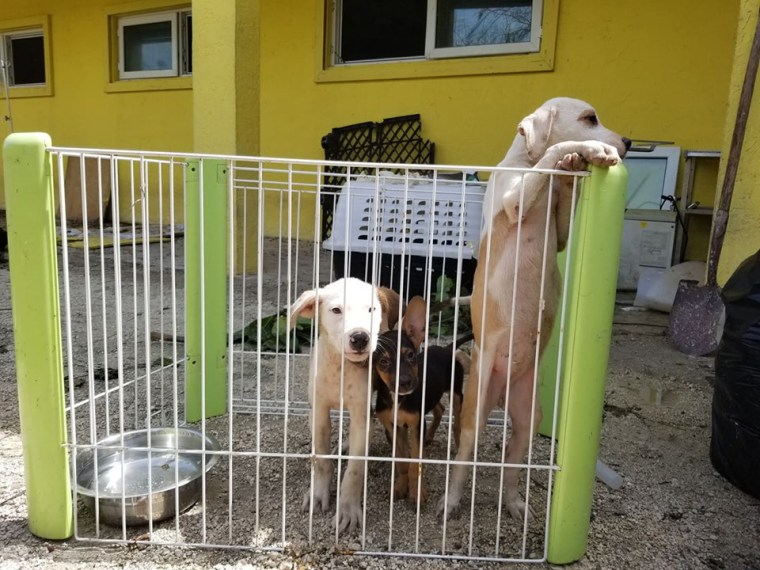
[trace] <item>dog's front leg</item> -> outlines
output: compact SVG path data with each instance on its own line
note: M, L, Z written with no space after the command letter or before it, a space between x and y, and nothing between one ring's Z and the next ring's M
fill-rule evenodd
M430 426L425 428L425 435L424 442L426 446L432 443L433 440L438 427L439 426L444 413L445 409L442 403L438 402L432 409L433 419Z
M480 350L477 344L473 348L469 382L466 384L461 413L461 430L460 441L455 460L465 462L471 460L474 451L476 435L485 425L489 414L496 402L489 399L489 386L493 369L495 353L495 347L487 347L483 350L482 363L480 356ZM471 468L465 465L458 464L453 467L448 493L439 499L438 510L439 516L449 518L458 513L465 485ZM476 414L479 414L478 422L476 426ZM479 374L481 368L483 372Z
M548 148L545 153L533 168L538 169L561 169L571 171L583 170L588 163L600 166L612 166L620 162L620 157L616 149L610 145L597 141L566 141L554 145ZM502 198L502 206L511 224L517 224L521 217L525 217L537 200L541 191L545 188L548 174L534 173L525 173L521 179L513 183L511 187L505 189ZM523 202L521 211L520 204L521 193Z
M308 512L311 508L313 496L313 509L324 512L329 509L331 481L335 465L331 459L316 457L313 461L313 489L308 489L305 493L301 509ZM331 424L329 405L317 398L312 412L313 416L311 420L312 438L314 442L314 450L317 455L329 455Z
M341 484L339 505L336 514L339 531L343 532L347 529L351 533L361 526L362 510L362 493L366 460L366 436L368 428L368 419L365 398L364 402L354 402L349 410L350 419L349 442L349 450L350 458Z
M556 222L557 242L557 250L562 251L566 248L569 237L570 227L570 216L571 218L574 197L573 184L562 180L558 180L555 191L558 198L555 218Z
M565 249L569 236L570 219L574 197L574 186L577 179L570 176L556 176L554 180L555 184L554 192L557 198L556 214L555 218L557 237L557 248L560 252ZM589 162L585 157L593 157L596 151L590 150L580 152L576 148L573 152L566 154L559 159L554 168L571 172L587 170ZM608 158L605 150L605 155L596 162L606 165L613 160Z
M422 459L422 449L420 444L424 427L424 418L420 417L420 421L416 425L411 427L411 457L412 461L409 465L408 471L409 497L410 501L416 504L418 496L421 504L425 504L427 500L427 494L422 476L423 466L418 460Z
M385 428L385 432L389 445L394 446L394 432L395 434L395 448L394 457L403 458L409 458L406 441L406 429L398 426L394 426L393 419L393 412L389 409L384 409L376 414ZM394 483L393 492L394 498L398 499L406 497L408 492L408 463L404 461L396 463L396 471L397 477Z
M453 423L454 421L453 429L456 448L458 449L460 444L461 426L462 399L462 395L454 393L452 397Z
M534 369L533 367L516 379L512 384L508 410L512 425L512 434L504 456L503 461L508 464L518 464L523 462L533 436L537 430L542 418L540 403L536 394L534 402ZM527 510L528 520L532 519L534 515L533 509L524 502L520 497L518 489L521 469L513 467L506 469L505 479L506 495L506 507L511 516L521 521Z

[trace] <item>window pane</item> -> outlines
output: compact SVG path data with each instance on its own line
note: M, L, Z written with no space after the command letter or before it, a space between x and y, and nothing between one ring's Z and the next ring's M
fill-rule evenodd
M170 21L157 22L125 26L123 30L124 52L124 72L138 71L171 70L173 61L172 40L172 25Z
M531 41L532 0L494 0L488 1L438 0L436 31L436 48L518 43Z
M344 62L376 60L396 58L424 57L427 8L427 0L342 0L340 60Z
M627 157L625 163L629 173L629 177L626 201L626 209L661 209L662 195L667 193L665 185L668 162L667 158L653 157Z
M13 80L11 84L18 85L44 84L46 80L44 56L44 41L42 36L30 37L10 38L11 66Z
M187 74L192 74L192 49L193 45L192 22L192 15L187 15L185 18L184 43L183 47L185 55L185 69L182 71Z

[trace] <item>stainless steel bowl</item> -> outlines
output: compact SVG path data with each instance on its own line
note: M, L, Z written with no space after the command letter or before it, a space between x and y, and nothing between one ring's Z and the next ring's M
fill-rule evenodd
M123 449L101 449L110 446L122 447L122 434L115 434L98 442L97 456L94 449L79 450L76 457L76 476L77 490L85 505L94 512L97 499L99 520L112 526L122 526L123 514L127 525L145 525L151 520L155 522L174 516L176 509L175 492L178 496L180 513L191 507L198 499L202 491L203 454L189 450L203 450L203 434L194 428L169 428L150 429L150 453L148 449L148 429L123 433ZM205 446L206 451L219 451L219 445L215 438L206 433ZM206 472L218 462L218 454L207 455L205 462Z

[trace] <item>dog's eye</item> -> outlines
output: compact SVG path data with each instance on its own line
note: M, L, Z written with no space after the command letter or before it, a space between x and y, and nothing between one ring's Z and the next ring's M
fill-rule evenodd
M406 354L406 358L409 363L413 363L415 360L415 355L413 352L409 352Z
M593 126L597 126L599 122L598 118L595 114L591 114L586 117L586 120Z
M333 307L331 310L332 313L338 315L342 314L342 311L340 307Z
M381 358L378 362L378 363L381 367L386 368L389 366L389 362L387 358Z

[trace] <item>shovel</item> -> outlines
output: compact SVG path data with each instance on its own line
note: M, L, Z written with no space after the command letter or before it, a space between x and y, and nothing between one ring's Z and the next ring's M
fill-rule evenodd
M727 225L734 184L736 178L757 71L760 60L760 18L759 16L749 56L737 110L737 115L727 161L721 193L713 227L707 263L707 277L705 286L698 286L698 281L684 280L679 283L669 320L669 335L679 351L692 355L706 355L717 349L720 339L724 314L724 306L716 280L717 268Z

